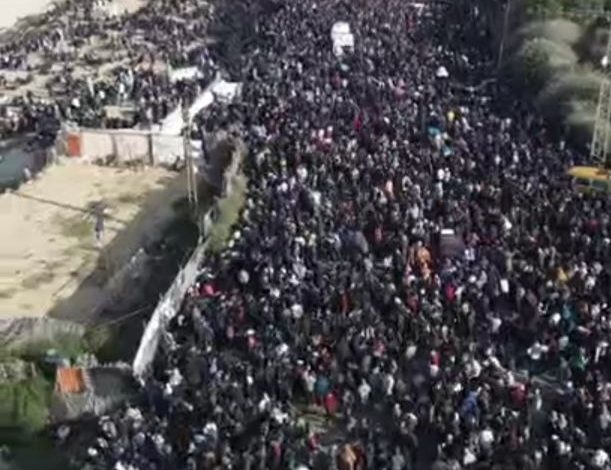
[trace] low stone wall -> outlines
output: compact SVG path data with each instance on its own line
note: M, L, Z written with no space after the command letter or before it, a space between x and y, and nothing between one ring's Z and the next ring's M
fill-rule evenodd
M52 318L44 317L42 318L20 318L0 320L0 349L9 351L23 347L29 344L47 341L52 342L55 338L67 335L78 337L83 335L85 331L84 327L68 321L58 320Z
M56 150L58 154L91 162L99 161L121 165L138 164L172 166L178 159L182 159L184 151L183 140L181 136L167 135L157 132L132 129L95 129L65 128L60 133L56 142ZM194 148L197 152L198 143L194 143Z

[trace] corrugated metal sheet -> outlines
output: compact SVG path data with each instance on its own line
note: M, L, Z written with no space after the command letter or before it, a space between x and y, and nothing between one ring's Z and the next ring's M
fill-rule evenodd
M65 394L79 394L84 392L87 388L83 369L71 367L58 367L56 375L56 389L58 393Z

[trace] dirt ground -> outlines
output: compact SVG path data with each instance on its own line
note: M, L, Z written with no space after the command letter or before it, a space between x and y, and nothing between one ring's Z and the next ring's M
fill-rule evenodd
M0 195L0 319L18 316L42 316L64 300L69 299L94 271L125 262L116 260L116 237L120 234L120 249L132 250L141 244L141 238L152 232L155 225L165 223L172 209L168 191L179 197L182 180L179 175L160 168L148 168L138 171L89 165L68 160L47 169L37 180L22 186L19 191ZM101 200L107 208L104 237L100 248L97 243L94 232L95 218L88 209ZM102 289L95 288L87 292L82 309L93 309ZM114 240L113 251L109 249Z

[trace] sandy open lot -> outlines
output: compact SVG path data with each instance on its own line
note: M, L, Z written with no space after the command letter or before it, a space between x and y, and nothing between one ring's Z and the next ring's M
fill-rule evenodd
M69 161L49 168L38 180L24 186L16 193L0 195L0 317L43 315L62 301L83 290L83 282L86 277L89 291L83 297L83 310L92 310L100 291L113 269L118 269L151 233L157 224L165 224L172 213L172 201L181 196L184 184L180 175L158 168L149 168L138 171L96 166ZM97 248L94 233L95 219L87 209L89 205L104 200L109 216L106 222L103 249ZM105 271L100 276L99 285L90 282L92 272ZM82 311L84 317L90 312Z

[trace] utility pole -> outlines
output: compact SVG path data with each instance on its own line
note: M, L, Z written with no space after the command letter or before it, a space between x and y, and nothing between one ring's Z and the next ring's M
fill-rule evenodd
M505 44L508 26L512 0L507 0L505 7L503 25L502 35L501 40L499 45L499 49L497 67L497 72L501 70L503 56L504 54Z
M189 119L189 114L188 109L184 100L182 104L183 136L183 152L185 160L185 166L187 181L187 193L190 209L193 205L192 190L192 180L191 173L192 169L191 162L189 146L189 137L188 135L189 131L188 127Z
M193 160L190 135L191 131L191 123L189 114L189 110L185 102L183 100L182 109L182 115L184 127L183 130L183 146L185 161L187 181L187 188L189 204L194 216L196 220L199 220L199 208L198 195L197 174L196 174Z

